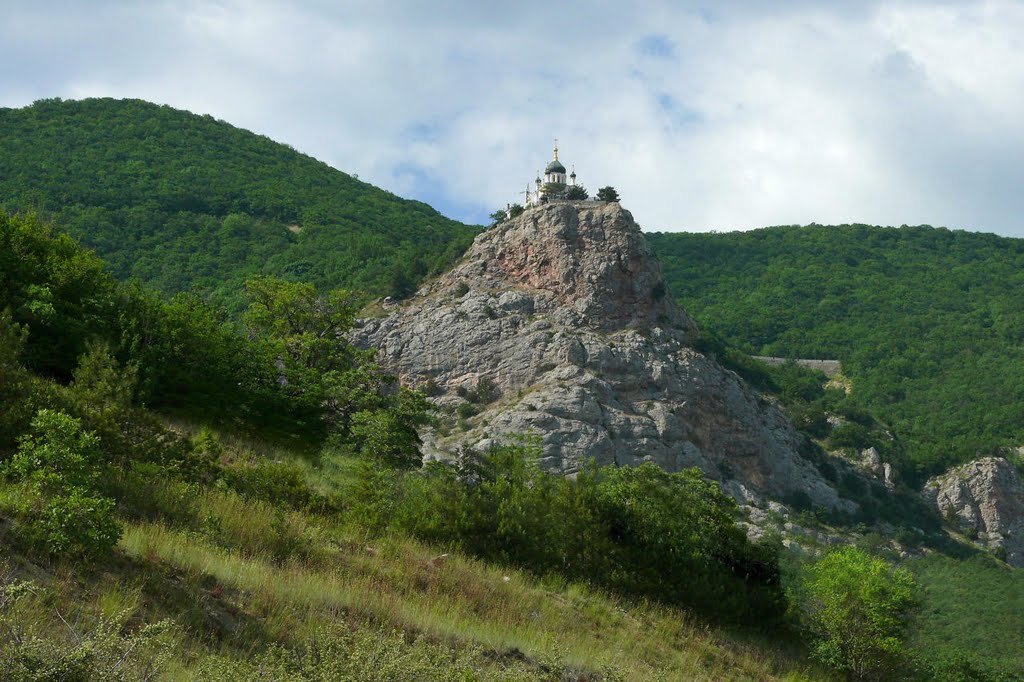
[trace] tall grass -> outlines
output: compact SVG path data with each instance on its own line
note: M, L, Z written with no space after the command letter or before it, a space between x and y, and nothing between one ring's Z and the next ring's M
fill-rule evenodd
M547 589L518 572L505 572L453 554L440 560L432 550L409 541L391 538L374 547L338 546L334 563L291 561L282 564L230 550L161 525L144 523L128 526L120 544L127 554L140 560L165 564L181 571L193 581L211 578L219 589L229 588L243 599L243 607L260 615L271 637L289 641L345 614L371 622L402 628L440 641L470 643L498 652L522 654L537 661L552 659L583 670L616 669L628 680L673 679L714 680L731 679L769 679L795 670L794 662L750 644L732 642L695 624L679 611L650 606L632 606L576 585L560 590Z

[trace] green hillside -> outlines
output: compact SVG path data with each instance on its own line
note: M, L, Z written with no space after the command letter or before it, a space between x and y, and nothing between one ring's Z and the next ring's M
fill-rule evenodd
M98 251L118 279L136 278L167 294L189 291L206 294L235 311L241 307L241 283L255 273L308 281L322 288L343 286L386 295L404 296L421 277L445 267L465 249L477 229L448 219L421 202L405 200L353 178L291 148L212 118L136 100L93 99L68 101L44 100L22 109L0 109L0 209L46 213L85 245Z
M836 358L853 381L853 398L889 423L905 449L904 470L914 479L1006 446L1024 445L1024 254L1024 240L929 227L884 228L859 225L832 227L813 225L719 234L656 233L647 236L665 268L672 292L704 328L747 353L798 358Z
M468 479L446 466L419 468L417 426L428 416L422 395L398 387L340 333L354 318L353 298L338 293L318 294L308 285L263 277L246 283L245 335L189 295L167 302L112 279L96 256L35 218L0 215L0 623L0 679L16 682L50 680L487 680L518 681L695 679L816 679L828 675L804 659L796 633L780 623L787 608L775 546L753 546L733 521L737 505L695 471L668 474L649 467L595 470L575 481L542 473L525 446L484 455Z

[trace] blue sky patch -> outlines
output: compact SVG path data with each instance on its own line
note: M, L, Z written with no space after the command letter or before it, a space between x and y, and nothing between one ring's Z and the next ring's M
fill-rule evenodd
M674 42L667 36L662 34L650 34L640 39L637 44L637 50L641 55L649 57L673 60L676 58Z

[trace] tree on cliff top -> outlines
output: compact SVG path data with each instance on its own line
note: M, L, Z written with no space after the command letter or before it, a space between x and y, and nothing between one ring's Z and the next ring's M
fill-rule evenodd
M573 185L568 187L565 194L565 198L569 200L585 200L589 198L589 195L586 189L581 185Z

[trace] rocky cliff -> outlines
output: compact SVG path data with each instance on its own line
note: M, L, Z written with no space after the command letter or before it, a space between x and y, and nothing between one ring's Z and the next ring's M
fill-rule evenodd
M990 548L1005 551L1007 564L1024 568L1024 481L1015 467L1007 459L988 457L974 461L951 470L944 475L930 479L924 489L924 494L944 517L956 522Z
M449 424L423 433L427 456L444 457L465 445L483 448L516 434L534 434L541 440L544 467L571 475L590 457L600 464L634 465L651 460L669 471L697 465L741 501L802 491L821 507L852 508L800 453L809 444L770 402L753 392L734 374L691 347L698 332L695 323L672 301L658 264L630 213L618 205L555 203L530 210L479 235L461 262L388 317L363 321L355 336L358 343L378 348L378 359L410 385L429 387L437 404L452 415Z

